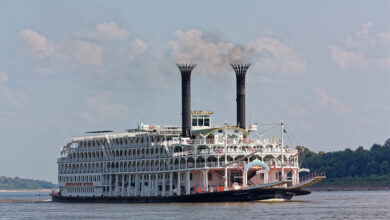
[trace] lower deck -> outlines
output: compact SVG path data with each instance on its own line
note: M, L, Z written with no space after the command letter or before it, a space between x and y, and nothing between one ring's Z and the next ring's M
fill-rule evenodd
M291 183L283 185L284 188L299 184L298 172L298 168L286 168L282 169L276 168L271 168L268 172L260 167L254 167L244 171L244 168L231 168L227 169L227 179L225 182L225 170L216 168L208 169L195 169L183 171L162 172L150 173L117 173L101 174L99 181L92 181L68 182L60 184L60 195L76 197L93 196L98 197L102 196L109 197L115 196L150 197L156 197L188 195L203 193L243 189L249 186L255 186L288 179Z

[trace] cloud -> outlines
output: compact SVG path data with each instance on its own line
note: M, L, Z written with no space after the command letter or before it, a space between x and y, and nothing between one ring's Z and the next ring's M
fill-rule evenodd
M27 98L26 94L22 91L13 89L3 84L5 82L8 80L8 74L4 72L0 72L0 105L3 101L5 108L5 106L9 106L18 108L24 106L27 102Z
M390 31L386 32L382 32L377 34L377 36L380 41L382 45L386 46L390 46Z
M351 113L352 111L352 107L348 104L344 103L336 98L330 97L325 89L316 87L313 90L316 97L316 101L317 101L316 105L321 108L327 109L333 112L340 114Z
M357 68L366 66L370 63L369 62L364 56L364 52L359 52L349 51L344 48L341 47L336 45L330 45L329 48L331 52L331 57L334 63L336 63L340 68L344 69L353 68Z
M98 45L94 43L87 41L76 40L68 39L55 43L51 41L44 36L32 30L29 29L20 31L20 35L23 41L27 45L27 49L31 52L34 57L46 58L54 65L60 66L71 61L72 60L79 64L85 65L96 66L101 66L103 63L103 53L102 48ZM52 67L46 65L43 70L46 76L49 72L54 71ZM41 73L42 66L36 70Z
M116 103L109 102L113 95L103 94L101 94L94 97L90 97L85 99L85 102L89 112L85 112L80 115L85 119L90 122L106 120L120 117L127 113L128 111L127 105Z
M0 72L0 84L8 80L8 76L7 73L3 72Z
M171 57L178 62L185 62L198 63L202 72L206 72L213 75L217 74L226 68L232 63L251 62L255 63L254 68L259 71L271 73L288 74L303 74L306 70L306 61L296 52L292 46L275 38L262 36L244 45L238 45L231 42L205 40L207 39L202 30L194 29L186 31L177 30L174 34L176 39L169 44L172 51Z
M133 60L136 57L144 53L148 48L148 44L143 41L139 39L134 39L131 44L131 47L129 53L129 60Z
M198 68L203 72L207 72L211 74L217 73L221 68L221 66L228 65L229 61L240 60L242 59L242 54L241 49L229 42L217 42L217 43L204 40L203 31L196 29L192 29L185 32L180 30L174 32L175 40L170 42L170 47L172 51L171 55L174 60L179 63L196 63L200 64Z
M38 57L46 57L51 55L55 53L56 51L55 45L51 42L44 36L30 29L24 29L26 30L21 30L19 36L24 40L33 56Z
M116 85L122 85L134 84L135 80L128 80L130 74L138 79L151 83L152 87L166 86L164 82L168 82L170 74L176 71L174 62L191 62L199 64L196 69L197 72L214 76L220 76L228 71L232 71L230 64L245 62L254 63L250 70L265 73L256 80L262 84L273 84L275 75L300 75L306 71L306 62L303 58L295 49L291 43L282 41L273 36L269 36L270 30L261 33L268 36L261 36L245 44L237 44L221 39L219 34L205 32L198 29L192 29L185 31L178 30L173 33L173 40L168 42L159 41L146 41L136 38L125 38L129 35L128 31L111 22L95 25L92 31L87 31L82 35L65 35L61 40L53 42L43 35L38 35L54 49L46 53L43 65L36 68L36 72L42 75L58 72L62 72L66 69L78 70L80 64L94 69L83 69L82 73L94 71L102 73L99 82L115 73ZM85 39L86 33L90 37L102 39L124 39L123 41L117 42L94 41ZM152 61L156 65L149 65ZM137 58L142 56L142 60Z
M69 45L67 50L70 56L74 58L77 63L84 64L94 66L101 66L103 63L103 52L101 47L94 43L93 43L86 41L72 41L67 44Z
M345 41L345 46L351 48L366 48L371 47L376 45L376 43L375 39L372 38L370 31L373 25L371 22L366 22L361 25L361 29L355 32L354 35L350 36L347 37Z
M253 41L248 43L247 47L250 52L255 56L255 64L257 67L257 69L267 72L276 73L283 73L288 75L293 74L303 74L306 70L306 62L294 49L290 44L284 43L277 39L269 37L260 37Z
M91 31L85 32L81 32L81 35L85 35L92 38L98 39L119 40L124 39L130 35L129 31L124 28L120 28L116 23L112 22L104 22L106 23L97 24L95 25L95 29Z
M0 85L0 103L3 102L4 102L5 105L3 106L9 106L17 108L19 108L23 106L27 103L27 98L26 94L22 91L13 89L9 87L4 85Z
M345 70L351 70L370 68L375 68L384 71L390 70L390 56L389 52L390 40L390 32L382 32L375 34L371 33L371 29L374 24L370 22L366 22L361 25L361 29L346 38L343 45L329 45L330 54L332 61L342 69Z

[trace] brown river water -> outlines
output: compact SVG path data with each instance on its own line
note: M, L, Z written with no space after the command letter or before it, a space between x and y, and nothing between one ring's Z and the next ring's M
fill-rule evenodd
M154 204L64 204L51 202L47 192L17 193L0 193L0 219L112 219L241 219L239 220L248 219L385 219L390 220L390 191L351 191L345 192L343 191L335 192L314 192L310 195L299 197L294 197L291 201L285 202L256 202L234 203L208 203L194 204L188 203L182 204L176 203Z

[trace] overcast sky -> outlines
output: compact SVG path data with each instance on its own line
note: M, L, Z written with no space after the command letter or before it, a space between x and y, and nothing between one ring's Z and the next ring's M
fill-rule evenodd
M300 143L315 151L330 151L361 146L368 148L374 143L383 144L390 135L390 1L247 1L240 3L236 1L10 1L0 0L0 175L36 178L56 181L57 169L56 161L61 146L65 145L73 136L82 135L85 131L110 129L118 131L136 127L139 122L170 125L181 125L180 74L174 62L193 62L198 64L192 75L192 109L214 110L213 120L215 124L235 123L235 77L229 62L252 62L247 74L247 123L273 123L284 120L288 128Z

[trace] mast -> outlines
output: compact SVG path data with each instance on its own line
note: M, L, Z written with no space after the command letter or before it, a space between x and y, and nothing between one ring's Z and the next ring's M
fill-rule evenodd
M225 158L225 162L224 179L224 187L225 191L228 190L228 169L226 165L227 163L227 144L226 127L226 122L224 125L224 144Z
M284 123L285 122L281 121L281 141L282 157L282 165L284 162L284 136L283 138L284 132ZM284 168L283 166L281 167L282 171L282 180L284 180Z

